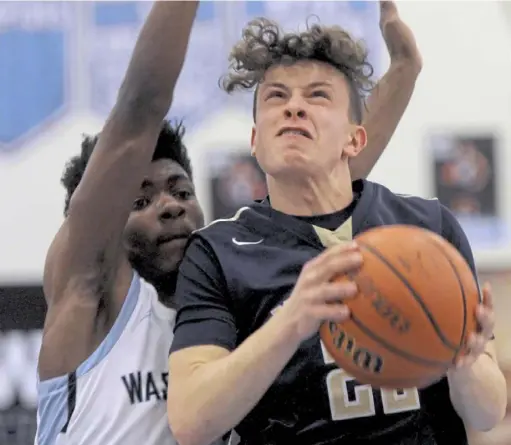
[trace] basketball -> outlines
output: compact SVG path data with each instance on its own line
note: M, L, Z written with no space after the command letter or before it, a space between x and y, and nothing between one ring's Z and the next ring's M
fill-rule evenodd
M342 323L324 322L320 329L320 335L326 349L340 368L351 375L360 383L382 388L396 389L425 387L441 379L457 359L467 351L465 345L469 335L477 329L475 310L480 301L478 286L469 265L455 247L435 233L413 226L396 225L376 228L363 233L356 238L364 260L362 268L351 276L343 276L338 280L353 280L358 286L359 292L355 298L345 301L351 312L350 320Z

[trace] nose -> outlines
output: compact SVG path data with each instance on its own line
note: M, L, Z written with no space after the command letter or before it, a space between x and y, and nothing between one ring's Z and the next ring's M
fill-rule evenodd
M289 100L286 105L284 109L284 114L286 119L306 119L307 115L304 105L303 100L298 94L294 94Z
M162 193L160 196L156 205L157 205L158 216L161 221L176 219L183 216L185 212L185 210L181 202L170 195L166 193Z

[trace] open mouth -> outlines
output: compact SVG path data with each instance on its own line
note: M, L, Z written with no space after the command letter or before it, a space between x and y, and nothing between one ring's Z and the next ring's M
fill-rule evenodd
M301 136L305 137L309 139L313 139L310 133L305 129L298 127L284 127L278 132L277 136L281 136L287 134Z

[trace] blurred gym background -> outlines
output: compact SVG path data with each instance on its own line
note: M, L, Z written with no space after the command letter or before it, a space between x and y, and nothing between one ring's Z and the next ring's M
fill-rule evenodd
M27 445L33 443L35 427L35 370L45 307L40 285L46 249L62 220L64 191L58 182L66 160L80 150L81 134L98 131L112 106L139 29L152 3L148 2L1 2L0 7L0 251L0 445ZM370 178L398 192L428 197L436 196L457 213L471 241L482 280L493 283L498 321L496 332L501 365L511 379L511 197L506 195L511 189L511 31L511 3L502 1L450 2L398 1L399 12L414 32L425 63L411 103L392 142ZM248 154L251 123L251 95L226 96L216 85L226 66L228 51L247 19L262 15L278 20L287 29L297 29L311 13L324 23L342 25L366 41L378 76L385 72L389 60L378 28L379 8L377 2L318 2L239 1L233 2L202 2L193 32L188 56L169 118L182 118L187 128L186 140L194 165L198 194L209 220L222 216L265 194L264 179ZM511 417L491 433L472 435L471 444L511 445Z

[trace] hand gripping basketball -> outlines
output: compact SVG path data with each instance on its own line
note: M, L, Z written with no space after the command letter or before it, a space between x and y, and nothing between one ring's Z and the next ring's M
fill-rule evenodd
M476 316L479 327L478 331L470 334L467 342L468 352L466 356L460 357L456 363L456 368L458 369L470 367L478 358L482 354L484 353L488 342L492 340L495 324L495 316L490 283L486 283L483 287L482 292L483 299L481 304L476 308Z
M357 292L357 285L350 281L334 282L333 279L358 269L362 263L362 257L355 243L351 243L344 245L338 245L328 249L320 255L304 265L291 295L282 308L282 316L290 323L300 342L309 338L317 332L321 323L326 320L330 321L341 322L349 318L349 309L343 304L342 299L355 296Z
M350 318L339 324L331 320L321 326L320 334L326 349L340 367L359 382L375 387L395 389L426 387L442 378L455 363L470 362L481 352L493 328L491 308L491 301L483 308L476 310L480 303L479 289L473 273L467 261L452 244L437 234L415 226L393 225L371 229L356 237L364 262L355 274L339 276L339 282L352 281L357 283L359 294L345 303L350 308ZM482 329L478 333L478 323Z

